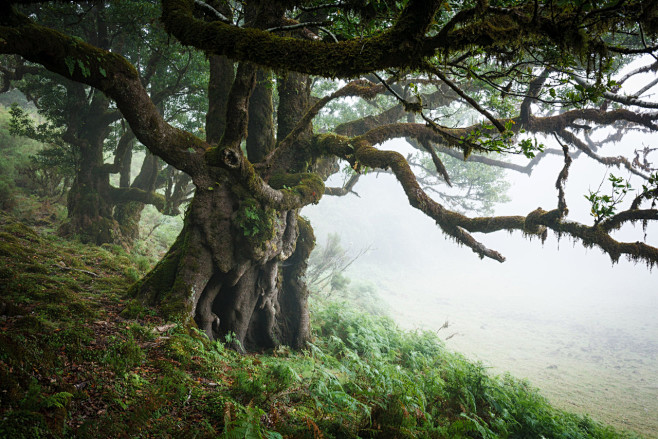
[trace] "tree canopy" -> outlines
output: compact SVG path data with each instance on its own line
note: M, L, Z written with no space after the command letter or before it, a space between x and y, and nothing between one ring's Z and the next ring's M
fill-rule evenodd
M651 162L652 147L636 148L634 157L599 155L601 145L622 140L628 130L657 131L657 104L645 96L658 81L645 78L658 69L656 58L658 30L658 3L654 1L537 0L507 1L350 0L342 2L161 0L161 20L169 36L209 57L209 84L205 136L167 121L144 84L144 74L121 52L50 27L32 8L46 2L35 0L15 0L0 5L0 53L19 56L69 80L88 85L113 100L135 135L152 153L191 177L196 190L182 234L162 262L133 290L145 302L159 304L166 314L191 319L211 337L233 332L240 345L256 349L282 343L301 347L307 336L306 290L301 280L314 238L310 227L297 210L328 195L351 194L360 174L370 169L393 172L412 206L433 219L444 233L481 256L503 262L504 256L476 239L473 234L517 229L529 236L545 237L549 230L600 248L614 260L623 256L652 265L658 262L658 248L644 242L620 242L610 235L626 223L657 221L658 174ZM414 168L429 170L449 185L454 181L440 154L528 173L541 158L558 153L565 160L556 182L557 204L515 216L469 216L455 209L450 201L429 197L423 174L414 174ZM584 154L606 166L622 168L643 180L642 189L624 206L623 199L630 189L624 180L611 175L612 195L591 192L592 224L569 221L564 189L573 157ZM338 100L366 100L373 111L324 130L314 129L314 119ZM417 160L379 147L385 141L403 137L429 158ZM324 187L325 178L336 170L337 159L348 163L355 173L342 188ZM332 78L338 85L320 96L312 95L312 78ZM525 166L508 162L501 157L511 154L527 157ZM626 92L627 84L644 81L639 91ZM541 141L552 137L560 148L546 148ZM632 62L638 65L622 76L618 73ZM5 79L17 72L3 67ZM87 14L80 2L81 20ZM110 7L101 1L96 8Z

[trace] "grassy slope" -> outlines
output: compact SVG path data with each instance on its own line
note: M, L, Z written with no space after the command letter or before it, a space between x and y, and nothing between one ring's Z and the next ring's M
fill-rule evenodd
M468 363L461 356L447 352L433 333L402 333L390 320L372 317L340 304L314 304L314 341L305 352L291 352L284 348L263 355L241 356L205 339L194 330L160 320L156 313L131 302L122 294L149 266L143 259L134 259L118 247L99 248L63 241L47 233L40 234L0 212L0 438L79 437L263 437L317 438L370 437L492 438L499 437L534 438L605 438L628 437L587 419L555 410L525 382L488 376L481 365Z

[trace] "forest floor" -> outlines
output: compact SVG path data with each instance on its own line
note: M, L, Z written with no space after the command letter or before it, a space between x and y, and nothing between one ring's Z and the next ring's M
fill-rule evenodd
M240 355L218 342L212 342L192 327L162 320L153 309L143 307L126 295L129 286L150 268L150 262L113 245L98 247L63 240L52 233L52 212L44 210L30 218L30 227L0 211L0 437L20 439L60 437L109 438L131 437L222 438L332 438L371 437L394 438L495 438L499 437L636 438L633 433L620 433L587 418L556 410L525 381L489 375L484 366L450 352L433 332L403 332L388 318L374 317L347 303L315 303L313 309L313 339L307 350L296 353L284 348L256 355Z

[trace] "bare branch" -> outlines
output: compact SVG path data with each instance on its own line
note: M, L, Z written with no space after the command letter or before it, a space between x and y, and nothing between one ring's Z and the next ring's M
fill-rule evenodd
M465 100L474 108L492 122L492 123L497 129L501 133L505 131L505 127L500 123L498 119L485 109L480 106L474 99L469 96L464 92L454 83L443 74L440 70L433 67L429 65L428 69L446 84L461 97Z
M231 21L230 19L222 14L210 5L203 1L199 0L194 0L194 4L210 14L219 20L226 23L230 23Z
M603 96L611 101L621 103L625 105L634 106L651 109L658 109L658 102L652 102L639 99L633 96L624 96L606 91L603 92ZM572 77L576 83L584 87L589 88L594 88L591 84L581 78L574 75Z
M622 166L629 170L630 172L639 176L644 179L648 179L648 176L634 168L630 161L624 157L620 156L616 157L603 157L597 154L588 147L584 142L579 139L572 133L564 129L556 132L556 134L565 141L579 149L587 155L597 161L607 166L615 166L619 167Z
M654 63L640 67L628 73L619 79L617 82L620 85L624 83L633 76L651 71L658 71L658 61L654 62Z
M358 193L354 192L353 189L362 174L354 172L342 187L325 187L324 195L337 196L344 196L351 193L356 195L358 197Z
M274 27L266 29L267 32L286 31L299 29L307 27L311 27L315 26L316 27L328 24L324 21L320 21L318 22L306 22Z
M545 83L550 73L550 69L547 68L542 71L542 73L538 76L529 84L527 94L520 107L520 120L525 124L528 120L531 115L531 105L536 99L539 95L543 86Z

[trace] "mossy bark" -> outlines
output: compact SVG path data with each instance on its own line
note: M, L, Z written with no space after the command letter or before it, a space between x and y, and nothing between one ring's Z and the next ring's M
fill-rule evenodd
M67 115L68 132L65 139L79 151L76 175L67 199L68 217L60 229L60 234L67 236L78 236L82 241L96 244L113 243L122 243L121 231L112 214L113 207L108 173L103 170L103 143L109 129L109 121L105 120L104 116L109 106L109 100L102 96L96 96L91 102L87 102L85 90L83 84L74 84L67 87L67 98L71 107Z
M256 85L251 95L249 102L249 110L248 133L246 141L246 146L248 158L253 164L261 161L273 150L275 145L272 96L273 88L272 74L267 71L258 69L256 80Z
M183 230L166 256L145 278L133 287L133 293L146 304L158 306L167 318L196 325L212 339L223 339L230 334L236 349L247 351L260 351L282 344L302 348L308 337L308 322L307 291L301 278L305 269L305 263L314 241L312 232L306 222L299 221L296 210L279 212L264 208L247 195L235 190L235 183L226 179L216 183L212 190L199 188L187 213ZM255 215L266 215L271 218L252 218ZM255 230L256 225L270 230ZM251 218L253 223L246 223L246 218Z
M222 137L225 129L226 121L226 109L229 91L235 75L233 63L225 57L213 55L209 57L209 73L210 77L208 89L208 100L209 106L206 118L206 141L211 144L217 144Z

